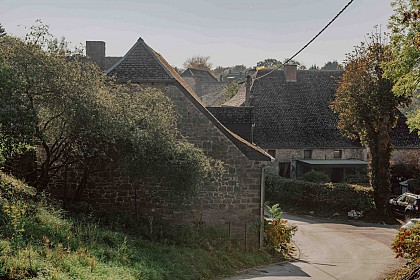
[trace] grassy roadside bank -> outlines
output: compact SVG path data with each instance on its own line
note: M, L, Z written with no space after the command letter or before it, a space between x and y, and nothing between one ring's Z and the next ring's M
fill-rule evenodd
M177 227L168 225L163 230L167 237L158 241L143 235L138 231L109 221L105 223L87 215L74 215L64 212L61 208L52 205L49 200L36 194L35 190L0 172L0 279L160 279L215 279L234 274L238 270L269 263L274 259L264 251L245 252L235 249L233 242L222 237L225 233L216 228L198 228L193 226Z

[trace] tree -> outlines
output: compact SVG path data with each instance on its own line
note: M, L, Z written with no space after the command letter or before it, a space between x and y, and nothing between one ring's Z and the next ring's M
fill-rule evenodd
M183 67L186 68L190 68L204 70L210 71L212 68L212 63L210 63L210 57L208 56L203 56L197 55L199 56L194 56L189 58L183 63Z
M6 36L6 32L3 26L2 25L1 23L0 26L0 38Z
M419 65L420 56L420 1L416 0L397 0L392 3L394 13L390 18L388 27L391 31L391 45L395 59L384 63L385 76L394 82L393 92L398 96L406 96L411 97L418 101L420 97L420 63ZM420 136L420 106L414 104L412 108L407 114L409 127L413 130L417 129Z
M344 67L335 60L333 61L328 61L322 68L321 66L321 70L342 70L343 68Z
M257 62L257 67L264 67L270 69L278 69L282 68L283 64L282 62L277 60L278 59L271 58L267 58L269 59L265 59L262 61Z
M310 66L308 70L320 70L320 68L315 64L314 64Z
M346 61L346 67L336 94L336 98L332 104L333 110L338 113L339 120L338 125L345 136L358 139L369 148L370 158L370 183L374 190L374 199L378 213L385 214L390 191L390 159L392 148L390 136L390 131L396 123L397 117L397 108L406 102L407 98L395 96L392 92L392 82L383 76L382 63L390 60L392 56L390 47L385 44L381 34L373 33L369 38L369 42L356 46L353 52L347 55Z
M0 105L0 135L6 136L0 140L0 146L9 143L3 139L22 139L19 141L35 146L40 153L40 165L32 172L36 175L32 184L39 189L46 189L53 177L76 165L82 168L82 175L76 190L76 199L86 187L90 176L97 172L122 167L122 172L137 178L154 180L160 185L166 186L175 193L192 194L210 176L212 171L210 159L206 157L202 151L194 147L179 136L176 116L170 99L158 90L146 89L130 84L118 84L108 78L94 63L81 60L78 54L69 51L64 40L58 40L50 37L47 26L39 25L32 28L25 40L6 36L0 39Z
M302 70L306 70L306 66L299 62L295 60L288 60L287 58L282 61L284 62L278 61L279 60L273 58L269 58L262 61L257 62L257 67L264 67L270 69L281 69L285 68L283 66L286 61L287 61L288 64L294 64L298 66L298 69Z

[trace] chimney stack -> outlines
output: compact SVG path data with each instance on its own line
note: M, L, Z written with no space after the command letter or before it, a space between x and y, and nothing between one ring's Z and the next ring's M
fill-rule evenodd
M105 42L103 41L86 41L86 56L93 60L102 70L106 70L105 59Z
M297 82L297 65L284 65L284 70L286 81L287 82Z

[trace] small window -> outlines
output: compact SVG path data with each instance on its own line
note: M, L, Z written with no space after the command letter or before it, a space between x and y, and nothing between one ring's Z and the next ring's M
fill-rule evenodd
M276 150L271 149L273 150L268 150L268 154L274 158L276 157Z
M279 175L283 177L290 178L291 164L290 162L280 162L279 165Z
M304 159L312 159L312 150L304 150Z
M336 159L341 159L342 157L342 150L334 150L333 155L335 160Z

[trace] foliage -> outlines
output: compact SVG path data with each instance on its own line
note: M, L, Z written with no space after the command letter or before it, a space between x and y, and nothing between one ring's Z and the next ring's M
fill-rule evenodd
M158 90L130 84L118 84L108 78L95 64L79 59L79 51L70 51L64 39L59 40L52 37L46 25L40 24L33 27L24 40L7 36L0 39L0 102L5 105L0 110L0 135L4 135L0 144L4 151L15 150L19 146L35 145L40 153L40 166L31 173L35 175L33 185L40 189L45 189L52 178L70 166L77 166L83 170L75 191L75 200L79 199L82 192L87 186L90 177L97 172L113 170L120 165L126 173L140 179L149 178L154 179L161 185L168 186L178 194L193 194L212 175L214 170L219 171L218 164L205 156L203 152L180 137L177 127L177 117L170 99Z
M408 259L413 262L418 262L420 259L420 250L419 246L420 240L420 224L415 224L412 228L408 229L400 229L395 237L391 246L393 251L396 253L396 258L402 257Z
M204 56L198 55L186 59L186 60L183 64L183 66L185 69L190 68L204 70L210 71L212 68L212 63L210 63L210 57L208 56Z
M271 206L266 205L266 208L270 214L271 217L265 221L264 229L265 229L266 240L266 244L269 250L274 250L278 251L287 252L290 245L291 240L294 233L297 229L297 227L287 225L287 221L281 218L282 213L279 204L275 204Z
M338 113L339 120L338 126L344 135L350 138L358 139L369 148L371 161L369 166L371 187L373 187L376 207L379 213L385 214L390 193L389 166L392 145L390 137L390 131L395 125L398 117L397 108L407 102L407 98L395 96L392 92L392 82L383 76L382 63L390 61L393 56L390 47L386 45L381 33L373 33L368 38L368 42L355 47L354 51L347 55L346 67L336 94L336 98L332 104L333 110Z
M225 75L233 72L236 73L241 72L245 72L249 69L244 65L236 65L234 66L227 66L229 67L218 66L214 69L212 71L213 75L217 78L219 78L220 75Z
M308 70L320 70L319 66L318 66L315 64L314 64L310 66Z
M335 60L333 61L328 61L325 65L321 67L321 70L342 70L343 68L344 67Z
M307 171L304 175L303 173L302 180L304 180L309 182L318 183L326 183L331 181L331 180L327 174L321 171L312 170L308 172Z
M224 100L225 101L229 100L238 93L239 86L237 82L236 81L232 81L234 82L229 83L226 88L225 88L223 92Z
M393 81L394 81L393 92L398 96L414 97L420 98L419 92L420 74L419 60L420 58L420 25L419 21L420 17L420 2L417 0L397 0L391 3L395 13L390 17L388 26L391 31L391 47L394 55L392 60L383 62L385 71L384 76ZM408 124L412 130L417 128L420 134L420 108L417 104L408 115Z
M6 234L6 227L0 226L0 278L11 279L28 279L32 278L43 279L210 279L233 274L236 270L270 262L270 256L264 252L241 252L228 245L230 241L226 234L216 229L191 226L179 227L172 225L164 224L170 233L159 241L148 240L134 231L126 231L119 227L104 226L88 216L79 217L73 216L52 205L45 199L39 200L26 199L21 201L31 210L24 213L27 218L22 235L22 244L17 248L13 248L11 236ZM9 181L2 185L7 185L11 182L21 183L6 175L2 175ZM21 197L21 191L7 196L15 198ZM11 204L11 199L1 196L3 202Z
M394 174L408 178L415 178L420 179L420 159L418 151L407 151L401 152L396 150L393 155L393 161L392 170L395 171Z
M3 37L7 35L6 31L2 25L1 23L0 26L0 37Z
M368 184L369 182L369 177L367 173L363 171L359 170L355 170L357 171L353 174L347 174L344 180L346 183L353 184Z
M270 69L283 69L284 67L285 62L288 61L287 64L290 64L297 65L299 70L306 70L306 66L300 62L295 60L290 60L289 62L287 58L283 60L283 62L273 58L269 58L262 61L257 62L257 66L255 67L264 67Z
M276 203L280 203L284 207L298 211L318 211L332 214L337 212L341 214L347 214L348 211L354 210L368 212L374 209L372 189L353 184L337 183L336 184L330 183L323 184L313 183L305 181L288 179L276 176L268 176L266 179L266 200Z

